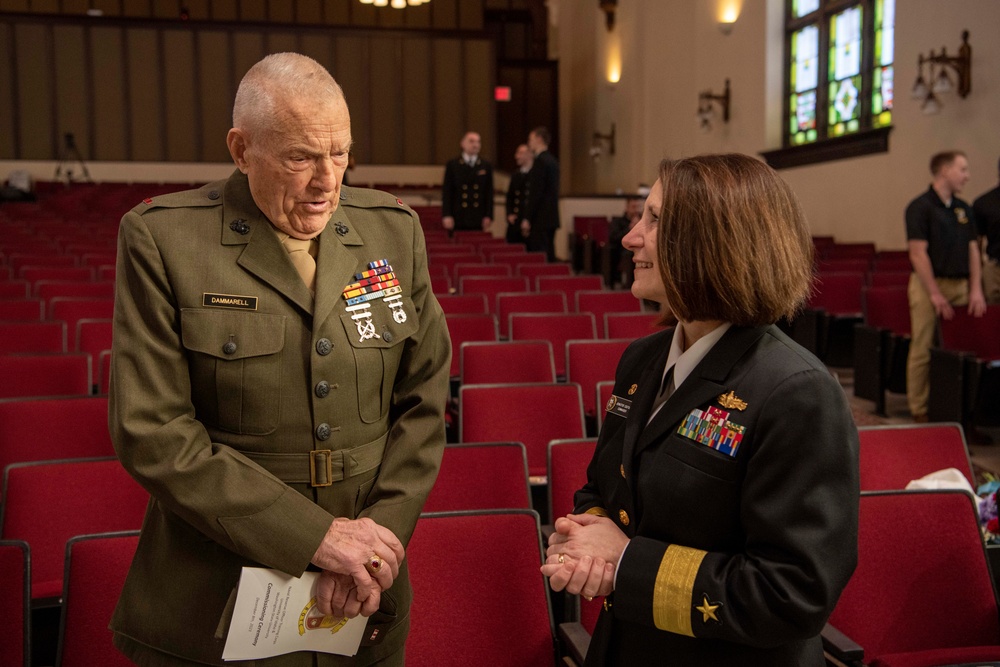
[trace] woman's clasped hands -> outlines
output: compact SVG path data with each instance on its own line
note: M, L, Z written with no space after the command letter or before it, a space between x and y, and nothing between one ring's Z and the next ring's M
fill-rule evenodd
M578 514L556 519L555 532L550 536L546 562L541 568L542 574L548 578L553 591L565 590L572 594L578 594L588 599L598 596L606 596L613 591L617 566L629 539L611 519L591 514Z

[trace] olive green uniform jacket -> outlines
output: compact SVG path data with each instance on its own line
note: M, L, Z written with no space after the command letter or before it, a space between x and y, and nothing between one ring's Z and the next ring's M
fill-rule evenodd
M443 314L430 289L423 238L416 215L395 198L381 192L343 187L339 206L319 240L315 302L267 220L251 199L247 178L238 171L226 181L145 201L122 218L119 240L109 422L114 444L124 467L152 494L138 548L111 623L117 645L139 664L172 664L169 657L221 666L221 658L242 566L264 566L297 576L303 573L335 517L369 517L407 543L437 473L445 439L443 413L447 398L450 345ZM367 302L376 336L363 337L341 293L370 262L386 259L400 282L404 319L380 298ZM379 617L396 619L377 646L362 649L356 659L320 654L318 665L365 664L397 651L405 640L411 591L404 566L391 589L383 594ZM313 665L313 654L295 653L256 664L290 666Z

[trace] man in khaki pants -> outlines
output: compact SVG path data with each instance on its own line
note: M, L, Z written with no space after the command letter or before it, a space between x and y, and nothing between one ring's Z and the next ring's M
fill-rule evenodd
M956 196L970 179L967 157L960 150L935 154L929 163L933 179L928 191L915 199L908 205L905 216L909 256L913 270L908 289L911 318L911 340L907 368L907 397L911 414L916 422L927 422L930 348L934 342L938 316L951 320L954 313L952 306L968 306L969 313L978 317L985 313L986 308L981 279L981 260L971 206Z
M985 297L989 303L1000 303L1000 186L997 186L976 199L973 204L973 208L984 255L983 281Z

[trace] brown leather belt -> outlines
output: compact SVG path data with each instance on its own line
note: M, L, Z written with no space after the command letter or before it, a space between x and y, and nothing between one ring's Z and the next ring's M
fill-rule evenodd
M239 452L285 483L307 483L314 487L324 487L377 468L381 463L388 436L388 432L376 440L354 448L337 450L314 450L307 453Z

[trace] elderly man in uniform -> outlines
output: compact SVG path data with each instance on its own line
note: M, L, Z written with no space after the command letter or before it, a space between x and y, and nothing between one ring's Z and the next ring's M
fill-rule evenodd
M506 197L506 211L507 223L506 240L510 243L526 243L526 234L522 233L519 222L519 215L523 211L530 193L530 183L529 176L533 163L533 155L526 144L520 144L516 150L515 159L518 169L511 176Z
M933 180L927 191L912 201L906 209L905 218L909 257L913 268L908 287L908 295L911 318L911 341L907 364L907 399L914 422L926 422L929 390L930 349L935 339L937 318L952 319L954 306L967 306L970 314L980 317L986 310L981 278L981 261L972 210L967 203L957 197L969 179L969 168L966 156L961 151L950 151L933 155L930 165Z
M116 646L138 665L223 665L223 650L242 566L264 566L298 577L307 569L319 570L318 606L325 615L370 617L361 647L355 658L298 652L252 663L271 666L402 665L411 595L403 552L438 470L443 447L450 347L443 314L429 287L424 242L415 213L389 194L341 186L351 144L350 115L340 87L320 64L299 54L271 54L251 68L239 86L227 143L238 170L227 179L196 190L148 199L125 215L120 225L109 423L122 465L152 494L139 544L111 623Z
M476 230L489 231L492 224L494 191L493 184L493 169L491 164L480 157L481 139L478 133L469 130L463 137L460 143L462 155L447 162L442 187L442 225L447 230Z

